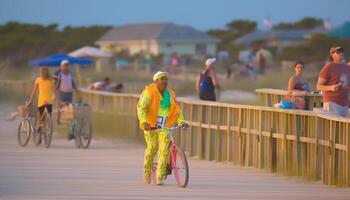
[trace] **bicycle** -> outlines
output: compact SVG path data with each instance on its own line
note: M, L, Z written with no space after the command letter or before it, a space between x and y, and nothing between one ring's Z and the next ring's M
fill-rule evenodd
M77 148L81 148L86 149L88 148L91 142L92 136L92 127L91 122L89 117L91 112L90 108L88 104L79 102L75 102L68 105L68 107L62 111L60 112L66 113L61 117L64 119L69 122L68 129L69 134L73 134L74 136L75 141L75 145Z
M168 130L168 136L170 140L169 149L170 152L166 171L166 175L165 180L169 174L170 176L173 170L174 172L175 179L179 187L185 188L188 184L189 178L189 169L187 160L186 156L184 152L181 148L176 145L176 142L172 132L179 128L184 128L181 126L175 126L173 127L161 127L153 128L153 130L165 129ZM157 163L153 162L151 170L151 179L152 179L154 183L156 183L156 179Z
M33 136L33 140L34 144L38 146L39 145L41 144L42 136L45 144L45 148L49 148L52 140L52 120L51 115L49 115L45 109L39 121L44 122L39 124L37 119L36 112L35 112L32 107L29 107L26 102L26 105L22 105L18 107L19 115L23 117L18 127L18 132L17 130L19 146L23 146L23 147L27 145L30 139L31 133ZM34 123L33 121L34 118Z

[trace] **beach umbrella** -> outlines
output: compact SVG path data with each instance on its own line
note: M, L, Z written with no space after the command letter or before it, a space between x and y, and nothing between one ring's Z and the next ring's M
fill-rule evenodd
M57 53L57 54L51 55L46 57L33 60L32 59L29 63L30 66L35 67L45 66L46 67L51 67L60 66L60 63L64 60L68 60L70 64L84 65L93 63L91 59L83 58L78 58L66 55L67 54Z

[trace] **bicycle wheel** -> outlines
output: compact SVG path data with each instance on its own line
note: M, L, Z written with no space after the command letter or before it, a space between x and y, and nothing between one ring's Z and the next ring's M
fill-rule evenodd
M29 141L31 133L31 127L30 123L28 119L23 119L19 124L18 129L18 133L17 131L18 137L18 141L19 145L23 147L27 145Z
M189 178L189 169L187 159L185 154L181 148L177 147L176 148L175 155L173 159L173 166L174 174L176 181L179 186L184 188L185 187L187 186Z
M78 137L78 119L74 118L75 119L72 119L69 129L69 133L68 133L69 135L72 134L74 135L75 144L76 148L80 148L81 147L81 143L79 138Z
M43 133L43 137L46 149L47 148L49 148L52 140L53 129L52 126L52 119L51 115L50 115L46 113L45 116L44 120Z
M77 127L76 138L76 142L80 143L78 148L82 148L87 149L89 146L91 142L92 136L92 126L90 120L87 118L81 118L83 119L79 119Z

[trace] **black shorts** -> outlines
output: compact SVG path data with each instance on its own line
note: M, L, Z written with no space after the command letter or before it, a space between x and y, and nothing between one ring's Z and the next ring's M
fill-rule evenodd
M215 92L200 92L199 94L199 98L202 100L211 101L216 101L216 97Z
M41 117L43 113L45 108L46 108L47 112L51 115L52 111L52 104L48 104L38 107L38 110Z

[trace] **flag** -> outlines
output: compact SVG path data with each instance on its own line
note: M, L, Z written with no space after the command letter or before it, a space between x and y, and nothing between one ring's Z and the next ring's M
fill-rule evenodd
M332 28L332 25L328 19L324 20L323 21L323 25L324 29L329 30L333 29Z

